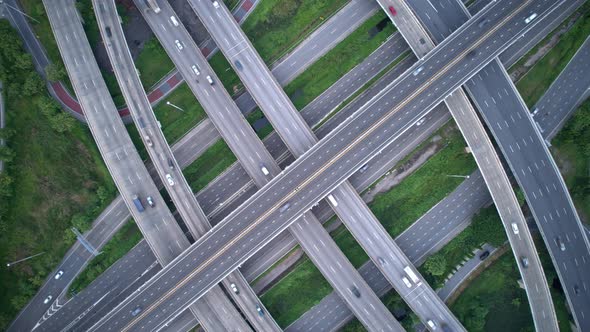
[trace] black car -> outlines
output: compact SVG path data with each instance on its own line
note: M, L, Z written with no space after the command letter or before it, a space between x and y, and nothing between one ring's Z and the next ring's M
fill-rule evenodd
M169 157L168 162L169 167L172 171L174 168L174 164L172 159L170 158Z
M361 295L358 289L354 286L352 287L350 288L352 289L350 289L353 294L358 298L362 297L361 296Z
M106 30L107 37L110 37L108 38L112 37L112 33L110 27L107 26L105 30Z
M486 259L490 254L490 252L486 250L487 251L482 252L479 256L480 260L482 260L482 261Z
M235 63L237 69L241 71L243 68L243 67L240 61L238 60L237 60L233 63Z

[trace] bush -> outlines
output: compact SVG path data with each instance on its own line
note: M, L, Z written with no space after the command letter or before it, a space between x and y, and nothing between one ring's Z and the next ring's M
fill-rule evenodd
M424 265L425 269L431 274L434 276L440 276L444 274L446 270L447 264L446 258L442 255L433 255L427 259Z
M67 77L67 73L62 63L54 64L56 63L51 63L45 68L45 72L48 80L54 82L63 80Z

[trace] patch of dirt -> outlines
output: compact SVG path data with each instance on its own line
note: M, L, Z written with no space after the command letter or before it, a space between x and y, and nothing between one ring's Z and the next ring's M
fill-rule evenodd
M362 196L363 200L367 203L371 202L378 195L388 191L395 186L420 167L431 157L444 146L442 136L436 135L430 139L429 143L424 146L418 151L414 152L405 162L394 169L386 173L386 175L372 187L367 190Z

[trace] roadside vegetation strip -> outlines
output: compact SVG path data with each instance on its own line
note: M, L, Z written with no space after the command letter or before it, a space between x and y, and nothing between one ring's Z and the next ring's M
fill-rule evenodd
M143 86L146 91L150 89L175 67L172 61L168 56L166 52L155 36L152 36L144 45L142 50L134 60L136 67L140 74L140 78Z
M72 295L78 293L84 289L113 264L131 250L142 239L142 235L135 223L131 219L131 222L127 222L107 243L101 251L101 254L93 258L85 269L73 281L68 290Z
M0 269L0 329L4 329L37 291L49 273L62 258L66 251L76 240L70 228L74 226L84 231L115 196L116 188L87 127L59 109L59 105L48 96L43 82L33 67L30 56L24 51L20 37L3 19L0 23L0 56L3 60L4 70L0 75L0 81L9 82L3 86L6 98L6 108L19 111L6 113L7 126L13 133L7 140L7 150L3 150L6 171L0 175L0 224L0 255L8 261L13 261L38 253L45 252L39 259L33 259L20 263L9 269Z
M574 25L571 29L562 36L560 41L515 84L529 108L535 104L561 72L578 49L583 43L590 33L590 3L586 3L581 8L582 16Z
M322 24L328 18L344 6L350 0L265 0L260 2L244 23L242 28L264 61L268 64L272 63L298 44Z
M183 172L193 192L197 192L202 189L237 160L235 156L223 140L219 140L209 148L196 160L193 163L183 170Z
M383 11L379 11L360 26L353 32L317 61L285 87L285 91L290 97L296 108L300 110L318 96L335 83L339 79L364 60L380 46L395 32L395 28Z
M157 119L161 123L163 131L167 141L171 144L177 141L199 122L206 118L206 113L199 103L186 83L183 83L177 88L160 103L153 108ZM169 101L172 104L182 109L180 110L165 103Z
M564 178L566 184L571 194L575 205L582 220L586 225L590 225L590 99L587 99L566 123L564 127L552 141L553 146L550 148Z
M399 235L416 220L461 183L461 179L443 176L448 172L454 174L468 174L474 170L476 166L474 161L470 155L464 152L465 144L459 132L453 129L446 136L443 129L436 135L445 135L441 142L446 145L442 150L432 157L421 167L388 192L379 195L368 205L375 215L392 237ZM332 291L330 287L310 261L306 261L296 268L260 298L281 327L286 327ZM334 238L340 248L357 269L369 258L345 227L340 227L335 233ZM314 280L320 278L324 284L319 284Z
M392 35L395 29L384 13L378 12L363 24L335 47L317 61L283 89L299 111L329 88L353 68L364 60ZM265 117L259 108L247 115L247 119L251 125ZM272 132L272 126L268 123L256 129L258 136L262 139ZM337 112L332 112L332 116Z

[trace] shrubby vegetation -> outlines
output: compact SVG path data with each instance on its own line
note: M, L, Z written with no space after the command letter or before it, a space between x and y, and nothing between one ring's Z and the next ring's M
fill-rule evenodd
M552 150L559 165L573 200L582 220L588 224L590 221L590 99L583 103L566 124L553 141L553 146Z
M90 223L114 196L115 187L87 128L59 109L59 105L49 98L43 81L34 68L31 57L25 53L17 33L5 20L0 20L0 79L3 83L3 94L5 98L7 129L1 130L0 134L7 142L6 147L0 149L0 155L5 163L5 169L0 175L0 255L3 261L0 267L0 330L4 329L17 313L28 302L75 239L69 227L75 226L83 230L89 227ZM5 264L38 253L45 253L38 258L32 259L7 268ZM50 72L56 68L49 68Z

